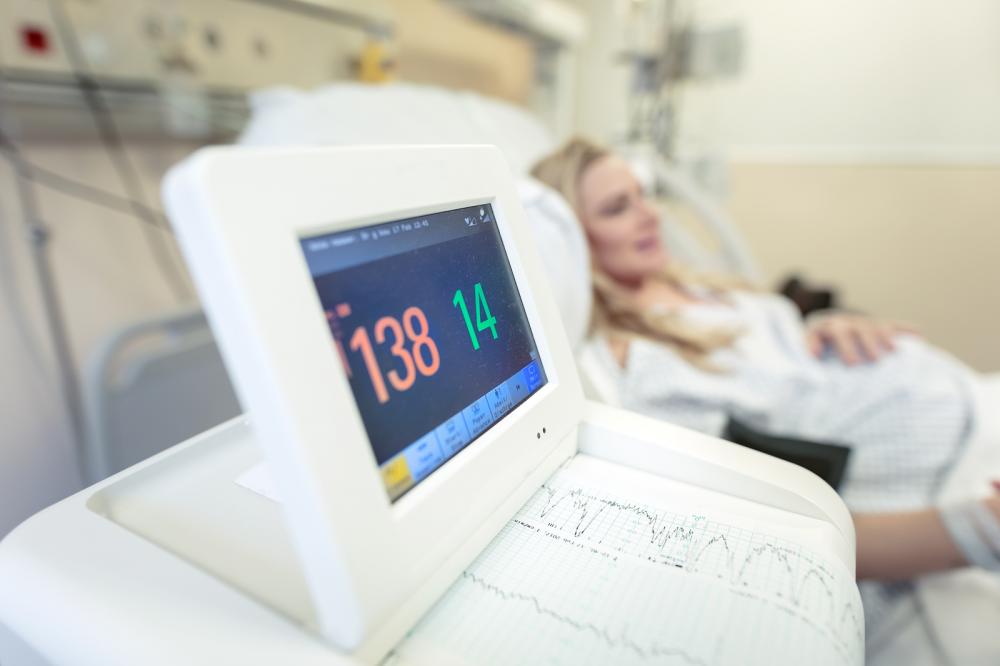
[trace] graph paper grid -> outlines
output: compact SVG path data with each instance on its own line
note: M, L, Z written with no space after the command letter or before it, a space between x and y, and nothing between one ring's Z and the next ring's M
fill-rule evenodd
M590 479L575 475L570 464L551 477L387 659L386 664L543 664L573 666L606 664L667 665L862 664L864 653L864 621L857 587L845 566L787 540L719 518L674 507L655 506L604 491Z

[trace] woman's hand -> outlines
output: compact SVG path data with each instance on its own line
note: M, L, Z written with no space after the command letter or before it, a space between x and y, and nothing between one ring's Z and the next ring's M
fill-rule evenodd
M812 318L808 321L806 327L806 343L812 354L817 357L821 356L827 347L833 348L842 361L849 367L866 362L873 362L895 349L894 338L901 333L916 333L913 327L897 322L875 319L861 315L845 313L835 313Z
M993 490L993 494L983 499L983 502L988 509L993 513L998 523L1000 523L1000 480L992 480L991 485Z

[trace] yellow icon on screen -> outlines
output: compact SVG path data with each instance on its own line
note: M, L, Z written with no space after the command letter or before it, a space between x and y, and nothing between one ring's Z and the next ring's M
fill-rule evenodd
M410 488L413 484L412 478L406 458L402 455L398 455L386 463L381 467L383 481L390 496L394 499Z

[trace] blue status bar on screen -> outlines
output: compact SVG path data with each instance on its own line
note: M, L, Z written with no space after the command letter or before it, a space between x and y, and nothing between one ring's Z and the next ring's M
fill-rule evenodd
M393 501L429 475L446 461L455 455L530 396L534 391L546 382L539 361L534 360L509 378L487 392L384 463L381 468Z

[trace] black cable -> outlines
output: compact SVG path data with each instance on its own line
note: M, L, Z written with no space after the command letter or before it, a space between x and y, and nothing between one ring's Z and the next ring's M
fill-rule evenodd
M115 211L135 215L139 221L153 226L172 235L173 231L166 218L160 211L150 208L140 203L79 181L67 177L34 164L29 163L33 179L38 184L66 195ZM136 213L141 210L141 214Z
M144 219L145 211L151 209L147 201L137 172L129 157L113 114L107 105L98 82L91 76L73 24L69 19L62 0L50 0L49 3L56 28L71 66L73 76L95 123L99 137L125 190L133 213L140 219ZM147 244L154 259L159 265L168 284L178 301L184 302L192 299L193 295L189 283L177 264L178 258L165 243L166 239L148 225L144 227Z
M71 178L39 166L25 158L18 146L0 131L0 154L13 165L13 154L18 153L18 159L27 172L27 176L31 182L48 188L74 198L112 210L130 215L135 217L137 207L144 212L138 219L142 222L151 224L172 234L173 231L165 217L160 211L146 207L139 203L105 190Z
M4 307L9 310L9 320L21 340L22 347L31 358L36 370L35 378L45 378L48 374L49 368L47 354L39 348L37 331L31 326L26 314L28 309L18 287L18 276L14 257L6 238L0 238L0 287L5 297ZM4 152L3 156L10 169L12 180L19 177L16 162Z
M60 387L71 425L71 434L77 454L77 463L81 481L86 482L88 475L84 441L85 423L78 371L70 346L67 326L62 305L47 250L50 238L48 228L40 217L40 207L30 177L29 169L17 148L9 145L6 153L14 170L23 221L30 236L33 265L42 298L42 302L61 380Z

